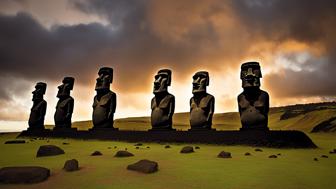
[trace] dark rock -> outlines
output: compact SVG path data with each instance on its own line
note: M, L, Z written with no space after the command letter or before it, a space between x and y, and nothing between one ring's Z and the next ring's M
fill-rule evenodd
M139 145L138 147L137 145L135 149L139 149Z
M194 150L192 146L186 146L182 148L180 152L181 153L190 153L194 152Z
M336 154L336 152L332 151L330 151L329 154Z
M135 156L133 154L127 151L118 151L115 155L114 157L128 157Z
M151 147L148 146L145 148L149 149Z
M133 146L142 146L144 144L140 143L138 143Z
M53 145L42 145L44 146L40 146L37 152L36 157L51 156L64 154L65 153L62 149L57 146Z
M200 147L198 146L196 146L195 149L200 149Z
M243 155L247 156L251 156L251 153L247 152Z
M168 145L167 145L163 148L172 148Z
M67 160L64 165L63 169L68 172L70 172L74 171L79 170L79 164L77 160L75 159L71 159L73 160Z
M281 156L281 153L276 154L279 156Z
M277 156L275 155L270 155L269 158L277 158Z
M95 151L90 155L93 156L99 156L104 155L99 151Z
M41 182L47 179L50 175L50 170L46 168L42 167L34 166L26 166L22 167L5 167L0 169L0 183L22 184L23 183L36 183Z
M221 152L216 156L219 158L232 158L231 154L232 153L223 151Z
M327 155L323 155L320 157L324 158L328 158L328 156Z
M116 147L118 146L114 146L114 149L118 148Z
M111 147L108 147L108 149L111 149Z
M318 161L318 158L314 158L314 161Z
M22 144L27 142L24 140L10 140L8 141L7 141L3 144Z
M64 145L69 145L69 143L65 142L61 143Z
M263 152L263 150L258 148L254 150L257 152Z
M158 163L156 162L144 159L145 160L141 160L133 164L128 165L127 168L128 170L139 171L137 172L148 173L152 173L158 171Z

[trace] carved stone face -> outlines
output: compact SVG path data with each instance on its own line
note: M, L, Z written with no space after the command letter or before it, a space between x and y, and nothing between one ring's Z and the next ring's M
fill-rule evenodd
M210 85L209 84L209 76L208 72L202 71L195 73L195 75L193 77L193 88L192 93L194 94L199 93L206 92L206 86Z
M242 86L243 88L256 87L260 87L260 78L262 78L262 76L260 66L258 62L247 62L241 65L241 75L240 77L242 81Z
M153 92L154 94L158 94L163 92L167 92L168 85L169 87L171 83L171 70L165 69L161 70L160 70L156 76L155 74L155 78Z
M64 97L70 96L70 92L73 88L74 82L74 78L72 77L65 77L62 82L63 84L59 86L58 85L58 90L57 97L61 98Z
M96 83L95 90L97 91L106 90L110 89L110 84L112 83L113 79L113 69L108 67L104 67L100 69L98 73L99 77L96 79Z
M32 92L33 96L32 100L34 101L38 101L43 99L43 95L45 94L47 85L45 84L47 83L39 82L38 82L35 87L35 90Z

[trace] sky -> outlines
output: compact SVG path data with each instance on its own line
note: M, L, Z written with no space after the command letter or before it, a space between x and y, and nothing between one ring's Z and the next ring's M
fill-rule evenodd
M209 93L216 97L215 113L237 111L237 95L241 92L240 65L247 61L260 61L263 76L260 87L270 93L270 106L327 101L334 101L336 97L336 83L334 79L336 71L336 1L330 0L311 1L297 0L125 0L0 0L0 130L6 127L15 127L26 128L32 102L32 93L36 82L42 81L48 84L45 100L48 104L46 118L46 124L52 124L57 100L57 87L65 76L72 76L76 79L72 95L75 100L73 121L91 120L95 81L99 67L107 66L114 68L114 77L111 88L117 95L117 103L116 118L150 115L150 101L153 96L152 90L155 73L162 68L172 69L172 84L169 88L170 93L174 94L176 99L175 112L188 112L192 88L192 75L196 72L202 70L208 71L210 75Z

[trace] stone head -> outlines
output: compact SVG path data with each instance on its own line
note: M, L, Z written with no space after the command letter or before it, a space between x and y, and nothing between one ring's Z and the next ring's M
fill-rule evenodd
M70 96L70 92L73 88L75 79L72 77L64 77L63 82L62 80L62 85L58 86L58 90L57 97L61 98L64 97Z
M258 62L246 62L241 65L241 72L240 77L242 81L242 87L245 88L256 87L260 87L260 78L262 78L262 76L260 66Z
M162 69L158 71L158 72L155 76L154 86L153 93L156 94L164 92L167 92L168 89L167 89L171 84L171 74L172 74L171 70L167 69Z
M101 67L98 73L99 77L96 79L96 83L95 90L98 91L105 90L109 90L110 88L110 84L112 83L113 79L113 69L109 67Z
M193 88L192 93L194 94L199 93L206 92L206 86L210 85L209 84L209 73L205 71L198 71L200 72L196 72L193 77Z
M43 95L45 94L46 90L47 84L42 82L38 82L35 86L35 90L32 92L33 96L32 100L34 101L38 101L43 99Z

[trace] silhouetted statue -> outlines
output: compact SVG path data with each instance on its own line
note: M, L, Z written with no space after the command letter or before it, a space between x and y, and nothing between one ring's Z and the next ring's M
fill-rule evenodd
M241 75L240 77L242 81L243 92L238 96L238 101L240 117L242 125L241 130L246 130L250 129L255 130L268 130L267 124L268 124L269 101L269 97L268 93L260 89L260 79L262 76L260 66L258 62L247 62L241 65Z
M45 95L47 84L42 82L38 82L35 87L35 90L32 92L33 96L32 100L33 102L33 106L32 106L30 115L28 123L29 125L29 130L33 130L44 129L44 120L46 112L47 104L47 103L43 98L44 93Z
M209 84L209 76L208 72L204 71L201 71L194 74L193 79L193 88L192 90L193 96L190 100L190 122L191 130L194 130L211 129L212 123L212 119L214 111L214 106L215 100L214 96L211 95L206 92L206 88Z
M172 94L168 93L168 88L171 84L171 74L172 74L171 70L167 69L160 69L155 77L154 86L153 90L154 96L151 102L151 107L152 111L151 114L151 118L152 130L172 130L172 118L174 113L175 103L175 98Z
M74 103L74 99L70 96L70 92L73 88L75 79L72 77L65 77L62 82L63 84L59 86L58 87L58 91L57 96L59 100L56 106L56 111L54 115L55 127L56 128L71 128L71 120L73 111Z
M94 127L92 128L114 128L113 125L113 121L114 115L116 108L116 94L110 90L110 84L112 83L113 79L113 69L108 67L101 67L98 73L99 77L96 80L96 84L95 89L97 93L95 97L94 96L93 109L93 115L92 119Z

